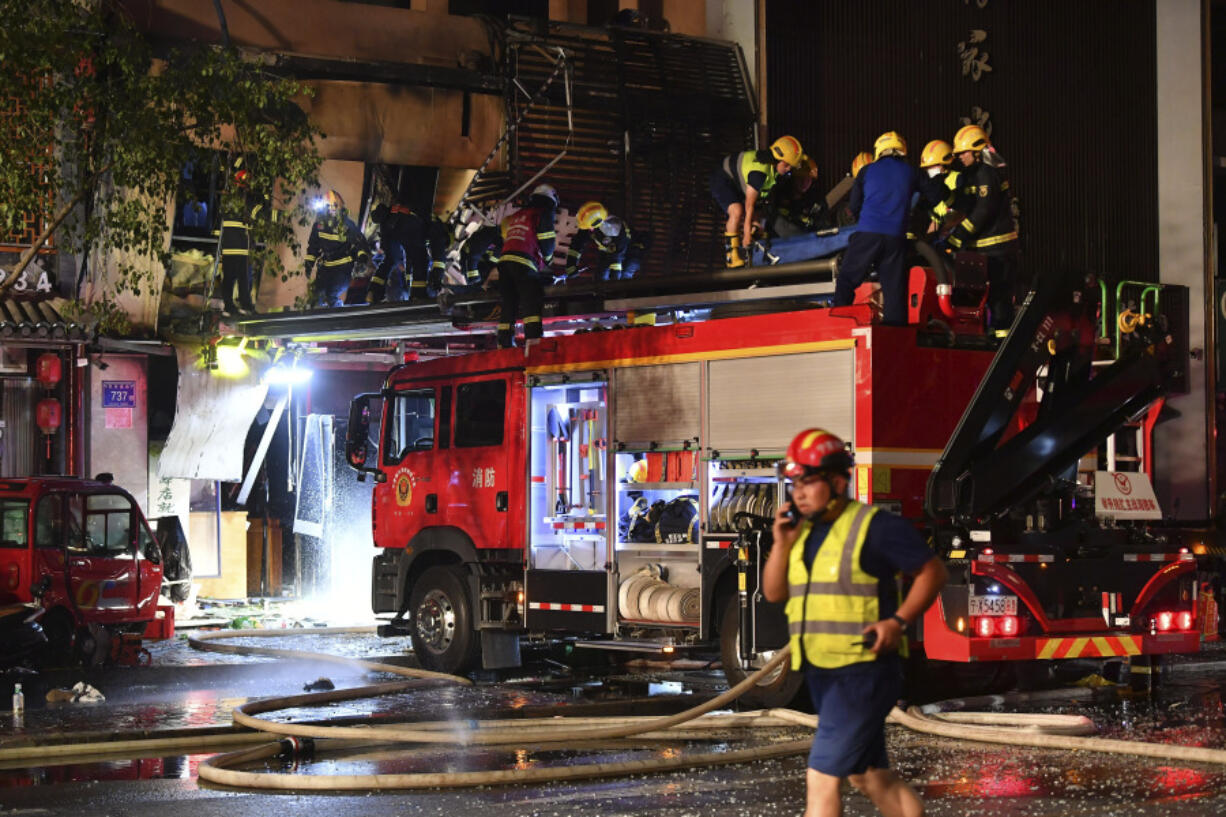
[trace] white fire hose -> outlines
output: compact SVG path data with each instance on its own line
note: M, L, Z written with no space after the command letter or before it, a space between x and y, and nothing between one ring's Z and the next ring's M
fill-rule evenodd
M536 783L618 776L745 762L807 753L812 735L749 748L705 753L681 753L638 760L485 771L331 775L242 771L232 767L280 755L298 755L386 743L401 744L561 749L584 748L626 748L626 737L640 741L709 739L713 732L746 729L816 728L817 717L785 708L734 714L708 714L733 702L791 656L786 647L760 669L723 694L674 716L646 717L558 718L472 721L440 721L388 726L332 726L271 721L256 716L281 710L401 692L431 681L472 685L467 679L452 675L308 652L218 643L227 639L374 632L374 627L297 630L249 630L202 633L189 639L191 646L200 650L329 661L402 676L403 681L253 701L234 709L234 723L257 731L189 737L80 743L0 749L0 764L71 759L76 763L91 755L162 753L180 748L198 753L205 749L259 741L260 745L215 756L199 764L201 780L248 789L299 790L377 790L473 787L483 785ZM939 712L940 705L891 711L889 721L922 733L954 739L1053 749L1068 749L1226 765L1226 750L1088 737L1096 728L1085 716L972 712ZM406 758L422 750L398 748L378 753L379 758ZM269 742L268 734L287 737Z

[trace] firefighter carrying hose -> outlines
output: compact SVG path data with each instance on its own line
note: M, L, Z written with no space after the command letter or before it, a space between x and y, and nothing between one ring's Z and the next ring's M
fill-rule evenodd
M986 161L992 146L983 129L975 125L966 125L954 137L953 152L964 168L958 175L953 208L965 216L948 235L948 248L980 252L986 259L989 294L990 327L999 337L1007 332L1013 321L1015 305L1024 299L1029 283L1018 278L1018 228L1013 211L1013 194L1002 169Z
M544 275L552 263L556 241L555 218L559 197L555 188L548 184L540 184L534 188L525 207L505 217L501 223L503 242L498 268L498 282L501 299L501 309L497 332L498 346L509 349L513 344L514 322L522 316L525 341L542 338L541 312L544 296Z
M791 483L791 498L775 515L772 545L762 576L762 590L768 602L786 601L793 671L803 670L819 720L808 761L806 815L840 813L840 783L845 777L885 814L923 814L923 806L913 789L888 767L884 723L902 691L902 658L906 653L905 631L933 602L947 578L947 570L908 521L846 496L854 462L843 441L824 429L810 428L795 436L779 469ZM896 576L899 571L913 576L912 585L901 602Z
M312 227L308 241L304 269L308 278L318 263L318 270L312 283L314 304L319 307L340 307L349 284L355 261L368 262L371 256L364 236L347 214L342 197L334 190L329 190L317 206L323 210Z
M750 246L758 214L759 203L769 196L779 177L787 174L800 165L804 150L796 137L785 135L774 141L768 150L750 150L726 156L718 167L711 173L709 181L713 198L727 216L725 232L725 264L731 268L744 266L747 262L743 251Z

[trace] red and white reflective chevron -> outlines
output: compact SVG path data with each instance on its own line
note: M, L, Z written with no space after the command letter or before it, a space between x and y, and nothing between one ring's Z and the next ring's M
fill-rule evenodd
M1195 556L1190 553L1176 552L1178 553L1155 553L1123 554L1123 560L1133 562L1151 562L1174 561L1190 561L1195 560Z
M1046 554L1002 554L998 553L986 554L981 553L977 557L979 561L1002 563L1023 563L1054 562L1054 556Z
M606 522L602 521L581 521L576 521L554 522L552 527L556 530L602 530L606 529Z
M730 540L724 541L712 540L708 540L706 544L707 549L729 549L735 546L735 542Z
M528 602L528 609L533 610L573 612L598 613L605 613L605 605L579 604Z

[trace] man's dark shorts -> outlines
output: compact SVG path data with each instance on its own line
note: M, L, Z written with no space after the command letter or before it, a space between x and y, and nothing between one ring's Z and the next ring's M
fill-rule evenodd
M896 654L883 659L833 670L821 669L805 664L805 674L814 708L820 719L809 756L808 767L825 774L838 777L864 773L869 767L884 769L889 767L885 744L885 719L900 697L902 689L901 663Z
M710 188L714 199L722 211L726 213L729 207L735 203L743 204L745 199L736 182L720 169L716 169L709 177Z

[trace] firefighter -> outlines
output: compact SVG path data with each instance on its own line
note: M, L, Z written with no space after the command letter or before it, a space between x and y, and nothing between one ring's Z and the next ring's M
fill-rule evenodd
M797 170L785 177L777 184L775 194L771 197L768 222L768 235L775 237L792 237L819 230L828 217L824 195L817 187L818 171L816 163L811 157L804 155Z
M463 241L460 251L460 266L465 278L466 286L473 289L485 286L493 269L497 266L502 245L501 226L484 224Z
M224 212L220 232L221 268L222 272L221 297L223 304L223 314L232 317L239 314L255 314L252 293L252 274L250 264L250 247L249 226L267 206L266 200L253 195L249 190L250 172L244 165L243 157L238 157L233 164L233 199L227 199L227 208ZM236 285L238 290L238 306L234 305L234 292Z
M534 187L526 206L505 217L501 222L502 244L498 266L498 281L501 298L501 309L497 332L498 346L509 349L513 344L514 323L519 316L523 319L525 341L542 338L541 313L544 294L543 276L552 264L556 240L555 217L560 198L555 188L547 183Z
M447 264L447 254L450 244L450 232L446 222L439 213L434 212L427 227L426 240L430 264L430 269L428 281L428 292L431 297L435 296L441 291Z
M803 150L796 137L785 135L774 141L768 150L746 151L726 156L719 167L712 172L709 181L713 198L727 216L725 232L725 260L728 267L740 267L747 264L743 249L749 247L758 216L757 209L768 198L778 179L789 173L800 164Z
M898 133L889 130L876 140L873 162L860 169L851 191L849 206L859 225L859 230L851 236L837 276L833 305L841 306L853 303L855 289L867 278L870 268L875 266L882 291L884 307L883 322L888 325L905 325L907 318L907 282L905 266L906 241L905 235L914 193L918 192L933 205L940 200L939 186L906 162L906 143Z
M803 671L819 721L808 760L806 814L840 814L840 783L845 777L885 814L922 815L923 806L913 789L888 767L884 730L886 718L901 694L903 659L907 653L905 631L933 602L947 578L947 570L908 520L848 498L847 491L854 462L842 440L824 429L810 428L795 436L779 469L791 483L791 498L774 517L773 545L762 573L761 587L768 602L786 601L793 671ZM896 575L900 572L913 576L911 587L901 601Z
M383 253L383 258L372 277L365 297L366 303L375 304L385 299L391 302L422 300L426 299L428 260L424 226L421 219L404 204L396 203L389 207L381 202L372 210L371 218L379 227L379 238Z
M962 167L958 174L953 208L965 216L947 236L948 248L978 252L985 256L989 289L989 328L999 337L1006 334L1013 321L1015 304L1023 300L1029 283L1021 281L1018 274L1018 228L1013 211L1012 193L1002 168L985 160L992 147L984 130L976 125L966 125L955 136L952 148Z
M931 179L936 180L945 186L943 201L931 206L924 206L919 203L913 209L910 229L907 237L913 240L938 231L945 217L951 208L953 199L953 189L950 178L957 179L957 173L950 170L953 160L952 147L944 140L933 140L925 145L920 158L920 169Z
M599 202L590 201L581 206L577 213L578 231L572 240L567 253L566 279L577 275L582 257L589 246L593 247L596 255L593 273L595 279L600 281L625 280L634 277L640 267L645 246L643 241L636 237L621 218L609 215L605 207Z
M334 190L329 190L317 206L322 210L313 225L308 240L304 269L308 278L318 262L318 271L312 284L315 307L340 307L350 282L355 261L368 262L371 256L364 236L348 215L342 197Z

